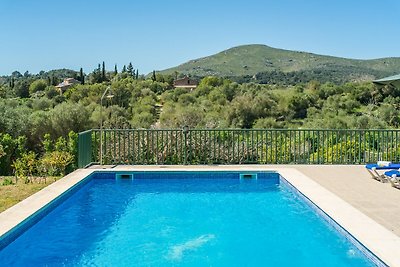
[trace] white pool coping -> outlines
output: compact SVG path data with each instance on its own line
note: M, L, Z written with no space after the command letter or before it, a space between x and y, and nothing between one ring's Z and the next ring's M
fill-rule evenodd
M10 208L0 214L0 237L5 235L52 201L81 181L95 171L108 171L112 172L119 171L276 171L300 192L321 209L329 216L366 247L388 266L400 267L400 258L398 254L400 250L400 237L379 224L369 217L294 168L276 167L273 168L260 165L228 165L216 166L118 166L114 168L100 169L80 169L66 176L17 204Z

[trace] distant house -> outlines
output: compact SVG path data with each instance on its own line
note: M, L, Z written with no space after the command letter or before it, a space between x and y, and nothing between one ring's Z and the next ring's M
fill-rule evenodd
M79 81L73 78L65 78L64 81L55 86L55 87L59 89L61 93L65 92L68 88L75 84L80 83Z
M186 77L179 79L175 80L173 84L174 86L174 88L187 88L191 90L195 89L197 87L198 83L198 82L186 76Z

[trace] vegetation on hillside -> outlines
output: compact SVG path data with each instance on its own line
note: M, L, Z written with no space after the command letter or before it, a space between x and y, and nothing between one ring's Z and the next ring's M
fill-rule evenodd
M176 72L187 75L199 77L211 76L228 77L236 81L243 82L252 82L272 84L278 84L282 83L294 85L298 83L316 80L322 83L328 82L343 83L353 81L366 81L396 74L400 68L400 58L387 58L368 60L359 60L319 55L310 53L278 49L262 45L244 45L229 49L207 57L196 59L175 67L162 71L161 74L172 74Z

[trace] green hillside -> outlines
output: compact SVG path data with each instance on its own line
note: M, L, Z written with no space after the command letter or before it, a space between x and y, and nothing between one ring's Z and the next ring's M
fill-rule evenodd
M396 74L400 72L400 58L387 58L368 60L359 60L320 55L304 52L293 51L273 48L265 45L243 45L226 50L214 55L193 60L175 67L160 72L163 74L171 74L177 71L178 73L201 77L211 75L228 77L243 76L253 76L260 73L282 72L285 73L308 73L324 74L332 72L346 80L369 80L383 76Z

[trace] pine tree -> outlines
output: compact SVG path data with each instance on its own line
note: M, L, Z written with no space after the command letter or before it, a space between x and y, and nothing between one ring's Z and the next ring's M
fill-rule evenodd
M132 77L134 77L133 74L134 76L133 70L134 72L133 67L133 66L131 62L128 64L127 70L128 74Z

